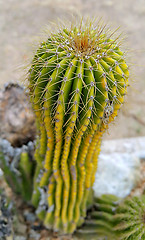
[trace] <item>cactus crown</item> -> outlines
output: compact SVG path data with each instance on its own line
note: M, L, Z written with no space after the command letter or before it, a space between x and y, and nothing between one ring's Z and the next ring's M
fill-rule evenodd
M124 58L124 54L119 48L119 41L117 36L113 41L113 32L109 32L105 27L98 23L97 27L93 27L94 22L85 22L81 21L80 25L72 25L68 28L64 27L57 32L50 35L46 42L42 42L33 60L33 61L29 76L30 82L29 86L33 100L35 111L41 111L44 106L45 109L45 101L49 101L49 106L51 107L51 111L53 123L58 122L61 127L71 125L79 128L79 122L83 123L83 119L91 119L88 121L92 126L92 122L96 124L100 123L102 119L104 123L107 122L114 109L122 104L128 83L128 67L125 62Z

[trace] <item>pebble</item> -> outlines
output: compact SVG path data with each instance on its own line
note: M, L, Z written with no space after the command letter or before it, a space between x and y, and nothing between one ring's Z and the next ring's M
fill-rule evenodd
M17 223L16 228L18 228L14 231L16 231L16 233L24 235L26 235L27 227L25 224L18 222Z
M16 235L14 239L17 240L27 240L27 238L23 236L17 235L17 237Z
M35 240L33 239L38 240L39 240L41 236L38 232L37 234L32 228L29 233L29 240Z
M26 220L27 221L33 223L34 223L36 219L36 215L32 213L31 213L27 210L24 211L24 216Z

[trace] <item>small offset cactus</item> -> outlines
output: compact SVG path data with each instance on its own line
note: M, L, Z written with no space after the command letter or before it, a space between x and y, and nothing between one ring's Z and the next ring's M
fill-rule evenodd
M30 142L26 145L21 146L23 147L16 148L11 145L10 142L5 139L0 139L0 168L3 170L5 179L15 193L22 196L25 201L29 201L31 200L33 185L33 180L35 169L35 163L33 159L34 149L34 142Z
M125 199L118 207L114 218L114 225L115 223L114 231L120 240L144 240L145 238L145 195L137 197L137 196L130 198Z
M69 27L62 26L55 33L51 33L46 41L42 42L33 59L32 64L28 76L28 81L30 97L37 121L37 127L39 132L37 142L35 154L35 159L37 163L32 200L33 205L37 208L37 214L47 227L67 233L71 233L75 231L76 227L81 225L85 218L91 192L91 188L94 182L98 156L100 149L102 135L108 127L108 124L113 121L122 105L127 90L129 74L124 52L120 50L119 46L120 42L117 37L113 39L113 33L99 23L81 21L80 24L73 24Z

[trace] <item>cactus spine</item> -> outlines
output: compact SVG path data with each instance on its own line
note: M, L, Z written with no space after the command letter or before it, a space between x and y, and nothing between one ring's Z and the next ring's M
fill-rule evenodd
M47 40L41 44L35 55L28 75L29 87L32 105L36 115L39 134L35 155L37 166L34 183L34 189L32 198L32 202L37 209L38 216L44 221L45 225L56 230L60 230L67 233L71 233L83 222L86 212L90 190L94 181L95 173L97 166L97 157L99 153L102 135L107 128L109 123L114 120L124 100L128 83L128 68L124 58L124 54L119 48L119 42L118 38L112 39L113 33L108 31L98 23L94 28L94 22L81 22L80 25L73 24L69 27L61 27L58 32L51 34Z

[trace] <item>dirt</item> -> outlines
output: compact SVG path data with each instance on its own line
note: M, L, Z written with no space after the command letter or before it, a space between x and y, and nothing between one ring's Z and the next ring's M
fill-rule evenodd
M85 17L89 16L102 17L107 22L114 27L121 26L121 31L125 32L127 37L125 44L128 48L129 61L130 65L130 86L128 94L125 101L126 102L117 120L110 129L108 134L106 134L105 138L116 138L141 136L145 135L145 75L144 71L145 67L145 29L144 25L145 21L145 0L103 0L99 1L95 0L52 0L24 0L26 1L18 0L0 0L0 79L0 86L8 82L22 82L26 73L26 61L31 58L33 54L33 44L43 28L58 19L70 19L72 15L77 16L81 15Z

